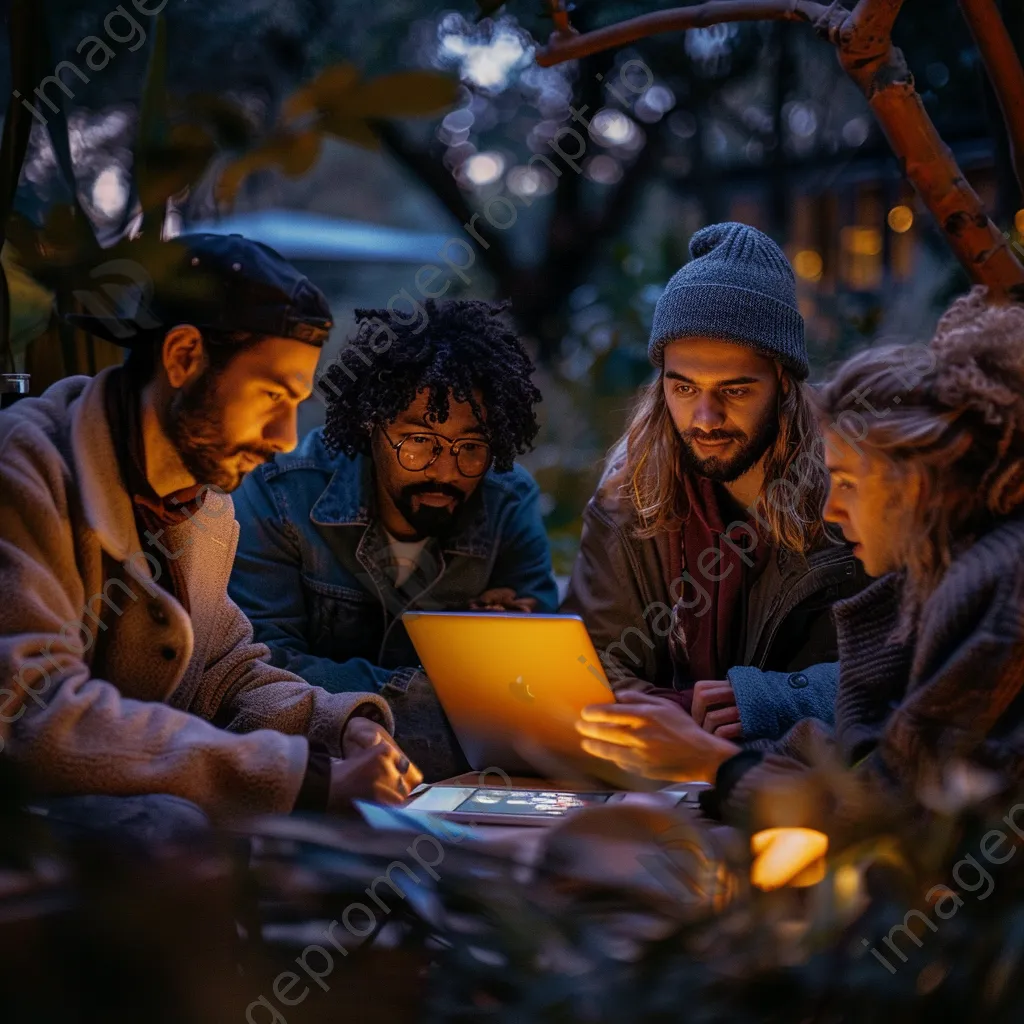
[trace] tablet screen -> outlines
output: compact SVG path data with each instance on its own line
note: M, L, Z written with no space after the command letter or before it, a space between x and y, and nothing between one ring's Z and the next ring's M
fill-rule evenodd
M454 810L461 812L472 812L480 814L491 814L524 815L546 817L560 817L571 811L585 806L604 803L611 797L612 793L577 793L536 790L477 789Z

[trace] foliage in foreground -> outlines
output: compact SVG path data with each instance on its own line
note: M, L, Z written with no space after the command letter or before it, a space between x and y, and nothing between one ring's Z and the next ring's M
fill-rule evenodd
M414 836L282 819L259 823L243 854L237 838L140 862L97 848L52 849L10 819L4 827L6 871L0 869L0 981L7 1021L219 1021L229 1019L304 1021L350 1020L655 1022L685 1020L704 1024L758 1022L1017 1021L1024 996L1024 861L1024 792L966 802L955 794L923 821L867 830L859 843L833 855L824 882L807 889L751 890L744 845L661 812L594 808L550 834L536 874L466 841L419 845L420 861L409 854ZM376 914L372 933L331 954L330 971L310 948L332 949L324 936L331 921L365 921L349 911L357 903ZM295 970L310 996L293 1007L275 998L275 979ZM302 955L322 977L315 985L295 963Z

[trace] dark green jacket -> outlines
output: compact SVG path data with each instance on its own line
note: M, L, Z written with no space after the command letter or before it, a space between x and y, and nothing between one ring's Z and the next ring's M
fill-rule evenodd
M867 581L847 546L828 542L805 557L779 549L748 594L744 650L736 652L736 665L726 673L736 695L745 741L776 739L801 718L815 717L832 724L838 676L836 634L830 611L833 603L860 590ZM635 538L636 516L631 502L599 490L585 509L581 548L561 611L582 616L613 688L641 690L674 686L668 639L671 607L668 533L644 540Z

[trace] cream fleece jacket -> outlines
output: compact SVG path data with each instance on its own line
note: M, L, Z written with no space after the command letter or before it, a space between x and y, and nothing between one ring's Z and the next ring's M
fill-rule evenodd
M388 704L375 694L331 694L267 663L267 647L253 643L251 625L226 593L239 532L230 497L211 491L191 510L192 520L152 537L138 538L130 498L122 484L102 398L106 371L95 378L77 377L60 381L38 399L26 399L0 414L0 747L24 769L37 791L48 795L166 793L192 800L214 818L292 810L303 779L311 740L321 741L337 757L345 724L353 714L366 715L394 728ZM182 563L192 615L153 578L160 565L149 553L157 543Z

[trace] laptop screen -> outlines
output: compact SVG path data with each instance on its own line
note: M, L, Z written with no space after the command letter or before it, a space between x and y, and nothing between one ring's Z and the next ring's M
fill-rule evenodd
M454 810L461 812L474 812L484 814L501 814L549 817L561 817L571 811L585 806L606 803L612 793L575 793L556 791L534 790L477 789Z

